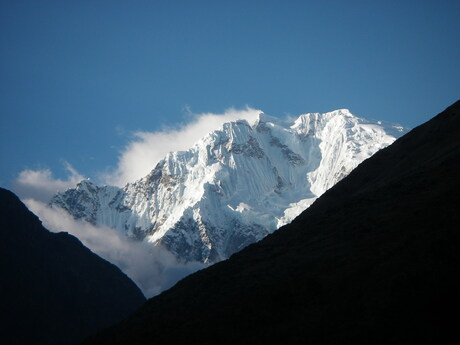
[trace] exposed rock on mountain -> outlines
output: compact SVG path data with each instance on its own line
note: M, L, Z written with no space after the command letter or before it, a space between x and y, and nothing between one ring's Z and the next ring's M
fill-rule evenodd
M174 287L149 301L128 320L92 339L86 344L268 344L427 344L447 343L458 337L457 314L459 309L460 219L460 101L425 124L420 126L364 162L349 175L321 196L315 203L292 222L261 241L246 248L229 259L185 278Z
M38 218L29 211L13 193L0 188L0 262L1 274L0 295L2 299L0 311L0 325L1 343L6 344L56 345L73 344L94 332L121 320L141 305L146 300L134 283L115 266L102 259L81 244L78 239L66 233L51 233L42 226Z
M250 124L246 121L229 122L200 140L188 151L169 153L145 178L120 188L108 186L100 187L89 181L83 181L75 188L55 196L51 203L66 210L77 219L84 219L96 225L106 225L130 236L163 245L184 261L216 262L226 258L250 244L261 239L282 225L288 223L319 196L353 170L357 165L380 149L392 143L404 130L398 126L368 121L355 116L345 109L323 114L311 113L290 121L284 121L261 114L255 123Z

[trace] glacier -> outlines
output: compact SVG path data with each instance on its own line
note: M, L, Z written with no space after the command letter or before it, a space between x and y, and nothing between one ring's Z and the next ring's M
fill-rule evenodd
M403 127L378 121L371 121L355 116L346 109L341 109L326 113L310 113L301 115L295 119L283 120L261 113L253 123L241 120L226 123L197 141L189 150L168 153L148 175L121 188L113 186L99 186L89 180L82 180L75 188L56 194L50 202L52 206L64 209L77 219L83 219L95 225L108 226L129 237L165 247L184 262L195 261L214 263L224 259L248 245L261 239L281 226L290 222L328 189L347 175L359 164L406 132Z

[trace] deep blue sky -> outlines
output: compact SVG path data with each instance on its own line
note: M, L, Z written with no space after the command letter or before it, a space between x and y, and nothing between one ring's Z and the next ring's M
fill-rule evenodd
M21 169L51 168L57 176L63 176L62 161L66 160L87 177L116 164L118 152L129 140L128 132L135 130L151 131L186 120L187 106L193 112L222 112L229 107L242 108L249 105L276 116L348 108L356 115L394 122L414 128L460 98L460 1L249 1L63 1L35 1L1 0L0 9L0 185L8 187Z

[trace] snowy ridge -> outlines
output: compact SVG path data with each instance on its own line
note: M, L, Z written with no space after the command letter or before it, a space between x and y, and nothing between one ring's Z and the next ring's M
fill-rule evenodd
M100 187L89 181L81 181L76 188L56 195L51 204L65 209L77 219L84 219L96 225L101 224L117 229L128 236L163 245L184 261L195 260L206 262L216 262L225 258L249 244L259 240L282 225L288 223L312 203L319 196L353 170L357 165L380 149L386 147L405 131L401 127L358 118L345 109L322 114L316 113L305 114L293 121L287 122L261 114L256 122L251 124L244 120L226 123L219 129L208 134L187 151L171 152L145 177L122 188L107 186Z

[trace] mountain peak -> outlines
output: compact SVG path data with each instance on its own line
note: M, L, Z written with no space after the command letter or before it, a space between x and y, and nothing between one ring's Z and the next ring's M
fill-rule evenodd
M79 189L83 189L94 188L98 186L94 183L88 178L82 180L78 183L77 184L76 188Z
M277 124L279 125L283 123L283 121L279 118L263 113L260 113L256 122L254 123L256 124L261 122Z
M345 108L341 108L343 109L338 109L331 112L330 113L343 116L350 117L357 117L351 113L349 109Z
M181 259L208 262L220 261L249 244L262 238L284 224L288 223L319 196L354 169L357 165L377 151L393 142L397 136L388 134L387 126L355 117L344 108L324 114L314 113L301 115L295 121L278 119L262 113L252 125L246 119L226 123L219 129L208 134L188 150L169 153L147 176L120 189L115 187L99 187L87 180L81 182L76 189L57 194L52 203L65 209L77 218L82 218L94 223L116 228L129 236L155 243L161 243Z

